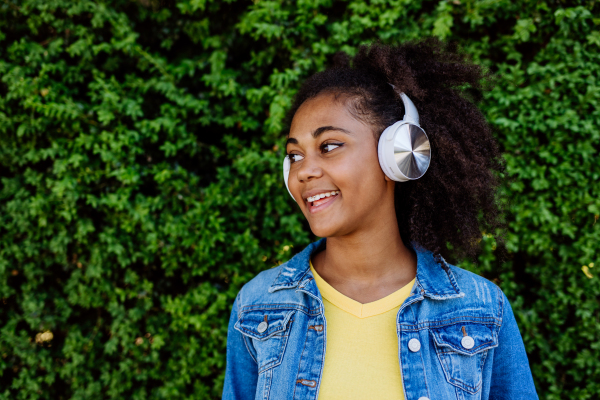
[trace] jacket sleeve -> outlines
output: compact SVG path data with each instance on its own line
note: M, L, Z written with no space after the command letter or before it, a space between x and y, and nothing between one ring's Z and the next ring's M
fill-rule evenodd
M518 328L512 309L506 296L503 293L503 321L499 333L499 344L494 353L490 392L489 400L533 400L538 399L523 341Z
M234 327L238 319L239 311L239 303L240 293L237 297L233 306L229 323L227 341L226 370L222 400L250 400L255 398L258 375L258 368L255 356L249 352L253 349L249 340L238 331Z

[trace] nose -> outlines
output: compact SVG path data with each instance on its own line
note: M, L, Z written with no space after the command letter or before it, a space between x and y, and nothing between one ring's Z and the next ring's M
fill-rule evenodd
M317 179L323 176L323 171L317 160L314 159L314 157L305 157L301 164L297 170L297 179L301 182L308 182L314 179Z

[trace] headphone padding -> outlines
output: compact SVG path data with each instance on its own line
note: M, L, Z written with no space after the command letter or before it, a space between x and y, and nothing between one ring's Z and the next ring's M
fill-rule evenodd
M285 185L290 195L294 200L295 202L295 199L290 190L288 184L289 175L291 164L291 163L288 156L285 156L283 162L283 174Z
M378 146L378 157L380 166L385 175L390 179L397 182L401 182L405 180L400 177L394 172L393 167L388 163L390 162L386 156L386 153L390 151L390 146L391 148L392 155L393 153L394 140L388 140L388 136L397 134L398 128L406 122L401 120L395 123L384 130L379 139Z

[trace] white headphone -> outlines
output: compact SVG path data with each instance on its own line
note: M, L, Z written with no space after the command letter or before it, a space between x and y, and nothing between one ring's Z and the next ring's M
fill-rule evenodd
M378 157L381 168L387 177L394 181L401 182L418 179L424 175L430 164L431 157L430 142L425 132L419 125L419 116L416 108L411 100L401 91L400 96L404 104L405 112L403 119L386 128L381 135L378 144ZM283 162L283 174L286 187L290 195L294 198L289 189L288 181L291 164L289 159L286 155Z

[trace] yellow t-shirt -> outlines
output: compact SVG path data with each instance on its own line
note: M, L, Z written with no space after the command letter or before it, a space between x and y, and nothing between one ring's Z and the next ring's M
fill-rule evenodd
M396 325L397 312L410 293L415 280L393 293L375 302L362 304L340 293L320 277L311 263L310 267L323 300L325 310L327 343L323 375L319 393L319 400L351 400L355 399L404 400L404 396L398 354L398 343Z

